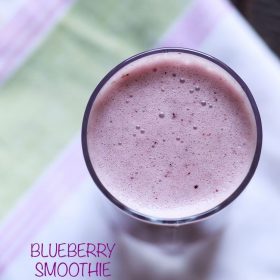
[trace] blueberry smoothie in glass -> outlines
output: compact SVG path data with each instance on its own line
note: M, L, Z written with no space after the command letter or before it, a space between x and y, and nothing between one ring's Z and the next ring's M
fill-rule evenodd
M190 50L180 49L157 49L132 57L116 67L103 79L94 92L88 104L83 123L83 149L88 168L97 185L109 199L122 209L136 217L153 222L186 222L200 219L215 213L227 205L239 195L251 178L257 165L260 154L261 140L261 125L258 111L250 91L235 72L219 61L205 54Z

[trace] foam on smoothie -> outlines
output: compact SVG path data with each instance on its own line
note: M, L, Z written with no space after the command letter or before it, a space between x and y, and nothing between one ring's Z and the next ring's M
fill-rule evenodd
M128 207L143 214L159 218L180 218L204 212L218 205L232 194L240 185L250 168L256 147L256 125L252 109L242 88L225 70L210 61L191 54L169 52L146 56L131 63L120 70L106 83L99 93L92 107L88 123L87 140L90 158L95 172L106 189L117 199Z

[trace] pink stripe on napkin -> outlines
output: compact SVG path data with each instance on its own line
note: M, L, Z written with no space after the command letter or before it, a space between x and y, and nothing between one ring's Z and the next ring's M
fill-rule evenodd
M40 7L40 1L32 0L26 0L6 23L1 27L0 32L0 52L1 52L10 45L15 37L15 36L22 27L25 26L26 20L31 16L29 15L33 13L34 8L38 8L38 4Z
M75 0L30 0L16 13L14 17L7 22L0 31L0 84L3 84L10 76L25 60L31 52L38 44L43 39L45 38L49 30L53 27L72 4Z
M197 0L192 2L193 3L190 11L186 13L173 25L168 33L163 38L159 43L158 46L163 47L177 47L194 48L198 48L208 35L219 22L226 14L232 10L232 6L226 1L222 0L214 0L210 2L207 0Z

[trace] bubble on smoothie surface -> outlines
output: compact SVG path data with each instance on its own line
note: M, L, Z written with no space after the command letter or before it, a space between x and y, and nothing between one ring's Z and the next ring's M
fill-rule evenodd
M90 113L87 136L89 155L95 171L99 179L111 195L128 207L144 215L160 218L180 218L204 212L218 205L233 193L243 180L251 166L256 144L256 128L249 102L244 99L245 95L242 89L227 72L210 61L189 54L166 53L150 55L133 62L116 73L97 96Z

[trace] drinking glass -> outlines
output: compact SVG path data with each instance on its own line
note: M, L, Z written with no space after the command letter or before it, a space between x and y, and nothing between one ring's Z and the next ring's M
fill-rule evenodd
M225 215L227 211L221 214L220 211L231 204L241 193L245 189L252 177L257 167L260 157L262 142L262 128L260 115L255 101L249 89L243 80L228 66L219 60L207 54L195 50L183 48L160 48L146 51L133 56L125 60L115 67L102 79L93 92L88 102L84 115L82 127L82 145L85 161L90 174L96 185L109 201L115 206L121 210L117 212L115 208L110 210L110 222L113 230L120 243L125 256L123 261L130 264L130 266L135 268L134 264L137 260L139 270L149 272L145 265L141 267L140 263L147 257L145 253L141 261L131 258L131 250L138 248L138 258L145 245L150 244L155 250L159 250L165 254L175 256L186 256L186 251L192 255L188 257L188 264L192 264L194 260L204 264L204 271L207 271L207 264L216 250L212 249L217 246L221 234L226 223ZM214 63L219 66L232 76L242 88L251 106L253 112L257 130L256 146L254 156L250 168L240 184L233 193L218 205L204 212L189 216L177 219L152 217L136 211L114 197L106 188L99 179L90 160L87 142L87 129L92 106L97 96L102 88L120 69L133 62L144 57L165 52L177 52L191 54L207 60ZM154 272L151 274L147 274L145 279L152 279L156 276L158 280L164 278ZM172 268L167 274L174 275L179 272ZM137 269L129 277L136 279L138 274ZM194 243L196 248L201 248L195 253L189 248L193 248ZM204 241L204 246L200 247L196 244L203 244ZM209 245L211 249L206 251ZM207 219L215 215L212 219ZM206 254L209 250L210 255Z

